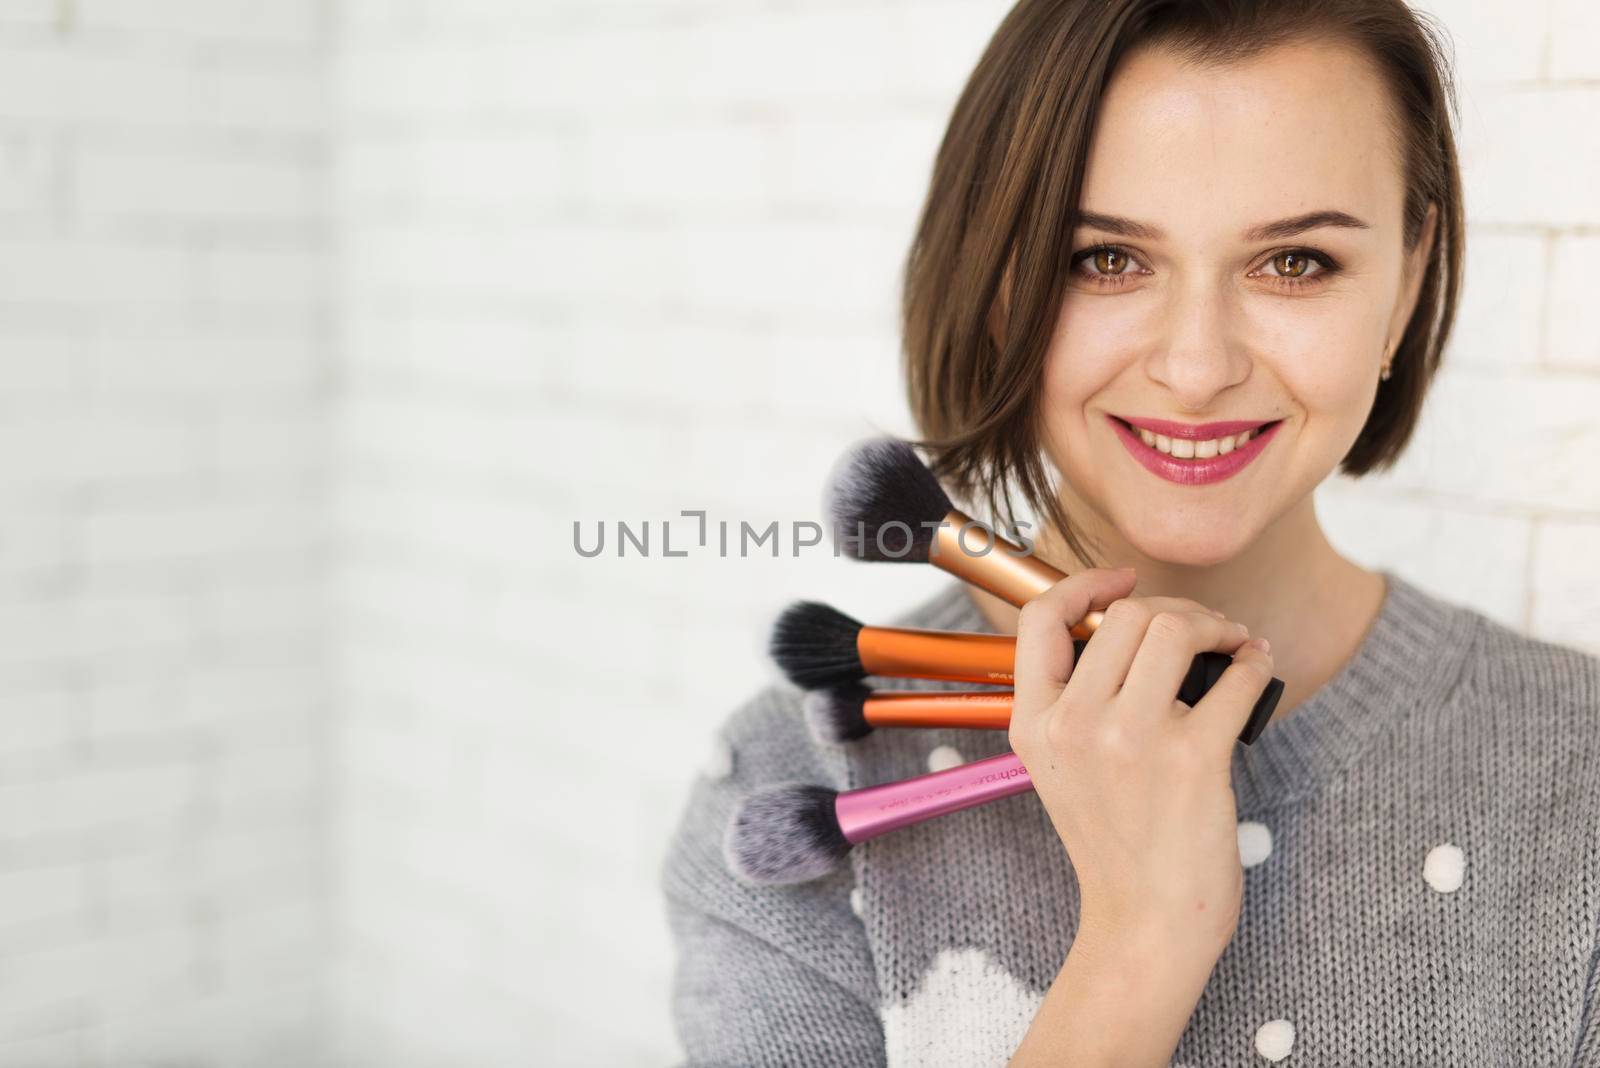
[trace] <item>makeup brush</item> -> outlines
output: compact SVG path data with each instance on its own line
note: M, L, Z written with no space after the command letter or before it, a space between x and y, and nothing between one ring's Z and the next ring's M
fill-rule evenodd
M937 679L950 681L1007 684L1012 682L1015 638L1010 636L917 629L868 626L821 602L799 601L784 610L775 622L769 641L769 652L789 680L803 689L817 689L859 680L870 675Z
M1018 607L1065 578L1065 574L956 508L935 476L908 441L887 437L863 441L841 459L830 476L825 502L837 546L848 546L858 559L927 562ZM1283 680L1273 678L1250 720L1256 727L1245 740L1248 745L1268 719L1283 689ZM1103 611L1090 611L1069 629L1074 638L1087 639L1103 622ZM1196 658L1210 661L1205 673L1214 681L1231 658L1207 651ZM894 640L865 637L862 655L865 663L868 643L875 652L898 647ZM959 675L955 681L1007 681L1003 679ZM922 674L918 672L869 671L872 675ZM1186 686L1195 680L1197 670L1191 670ZM947 675L924 675L933 678L951 678Z
M856 682L807 692L803 701L803 712L813 739L825 744L841 744L864 737L876 728L895 727L909 728L1004 729L1009 728L1013 691L946 691L876 690Z
M825 496L825 510L832 525L835 544L861 560L929 563L1018 607L1063 579L1065 574L956 508L935 476L909 443L893 437L867 440L844 455L831 474ZM1075 637L1087 638L1099 626L1103 613L1093 610L1071 629Z
M822 690L857 684L866 676L909 677L973 683L1008 684L1014 681L1015 637L1003 635L868 626L825 604L803 601L786 608L774 625L769 645L770 654L789 680L804 690ZM1177 693L1178 699L1192 706L1207 692L1233 660L1229 655L1207 650L1195 656ZM1275 678L1267 684L1238 739L1251 745L1271 717L1282 692L1283 682ZM1087 638L1073 640L1075 663L1087 647Z
M724 836L723 852L730 870L750 883L771 885L804 882L833 872L854 845L887 832L931 818L1032 790L1031 777L1015 753L1004 754L894 783L841 792L815 785L792 783L774 785L753 792L738 806Z

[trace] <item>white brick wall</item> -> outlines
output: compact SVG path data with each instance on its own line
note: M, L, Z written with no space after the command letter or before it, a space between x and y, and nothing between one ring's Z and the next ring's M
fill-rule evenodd
M934 581L919 568L861 568L828 556L578 559L571 522L660 523L691 507L733 524L816 519L823 474L852 439L909 429L896 370L895 282L931 157L956 92L1007 4L997 0L749 3L703 0L0 0L0 705L0 1066L119 1064L659 1065L677 1054L666 1010L671 953L654 882L667 835L718 721L772 672L761 653L767 622L790 597L818 596L872 618L924 596ZM1321 511L1339 546L1530 631L1600 650L1599 328L1586 270L1600 227L1598 29L1585 3L1438 2L1460 49L1471 226L1469 278L1459 334L1416 446L1392 475L1326 487Z
M322 1044L330 910L324 835L327 687L325 652L327 418L331 359L327 326L328 37L321 3L0 2L0 717L0 1066L303 1063Z

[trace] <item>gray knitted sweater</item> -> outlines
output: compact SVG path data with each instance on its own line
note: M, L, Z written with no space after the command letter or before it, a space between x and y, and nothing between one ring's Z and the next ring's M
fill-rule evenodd
M1375 625L1336 676L1249 746L1235 745L1232 770L1246 880L1240 925L1214 969L1174 1055L1174 1065L1600 1066L1596 970L1600 880L1600 658L1527 637L1385 571L1389 589ZM661 875L678 956L672 1011L693 1068L781 1065L982 1068L1007 1064L1071 947L1080 905L1069 858L1036 795L1028 793L924 822L858 845L840 872L807 885L752 888L729 874L721 853L723 833L737 799L759 784L797 780L855 789L1007 751L1005 731L887 729L840 747L811 742L793 687L768 687L732 715L720 732L723 759L696 780ZM953 583L898 622L908 626L993 631L961 587Z

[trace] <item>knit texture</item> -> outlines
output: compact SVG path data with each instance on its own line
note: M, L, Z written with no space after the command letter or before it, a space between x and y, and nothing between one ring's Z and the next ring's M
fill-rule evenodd
M1600 903L1600 657L1528 637L1385 571L1388 588L1379 614L1351 660L1305 702L1232 755L1245 885L1240 926L1215 968L1174 1054L1174 1066L1254 1065L1600 1066L1600 1023L1593 1018ZM852 790L1008 751L1005 731L887 729L839 747L811 742L795 688L778 684L757 694L726 721L716 742L722 758L695 781L661 875L678 957L672 1008L689 1067L786 1065L980 1068L1007 1064L1071 947L1080 905L1069 858L1036 794L1027 793L892 832L857 846L839 872L805 885L759 888L742 883L725 868L721 840L738 799L761 785L796 780ZM897 622L902 625L993 632L960 585L953 583ZM952 689L951 684L874 680L900 688Z

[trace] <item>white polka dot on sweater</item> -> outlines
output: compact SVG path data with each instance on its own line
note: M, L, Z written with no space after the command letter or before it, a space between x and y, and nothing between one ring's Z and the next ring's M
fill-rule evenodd
M986 951L976 946L942 950L911 995L880 1007L889 1068L972 1068L976 1065L1003 1064L1021 1042L1039 1010L1044 995L1014 977Z
M1452 893L1462 885L1464 877L1464 854L1460 847L1448 842L1434 847L1425 858L1423 876L1430 887L1439 893Z
M717 781L727 779L733 772L734 755L731 745L720 735L714 735L701 770L703 775L712 780Z
M1270 829L1264 824L1253 821L1242 821L1237 826L1238 845L1242 866L1248 868L1259 864L1270 856L1272 849L1272 837Z
M861 886L856 886L850 891L849 898L850 907L858 918L864 918L864 895Z
M1257 1053L1270 1061L1280 1061L1289 1055L1294 1041L1294 1028L1289 1021L1280 1019L1267 1022L1260 1027L1255 1034L1254 1043Z
M927 761L927 766L931 772L943 771L960 765L965 762L964 757L954 746L942 745L932 750L929 754Z

